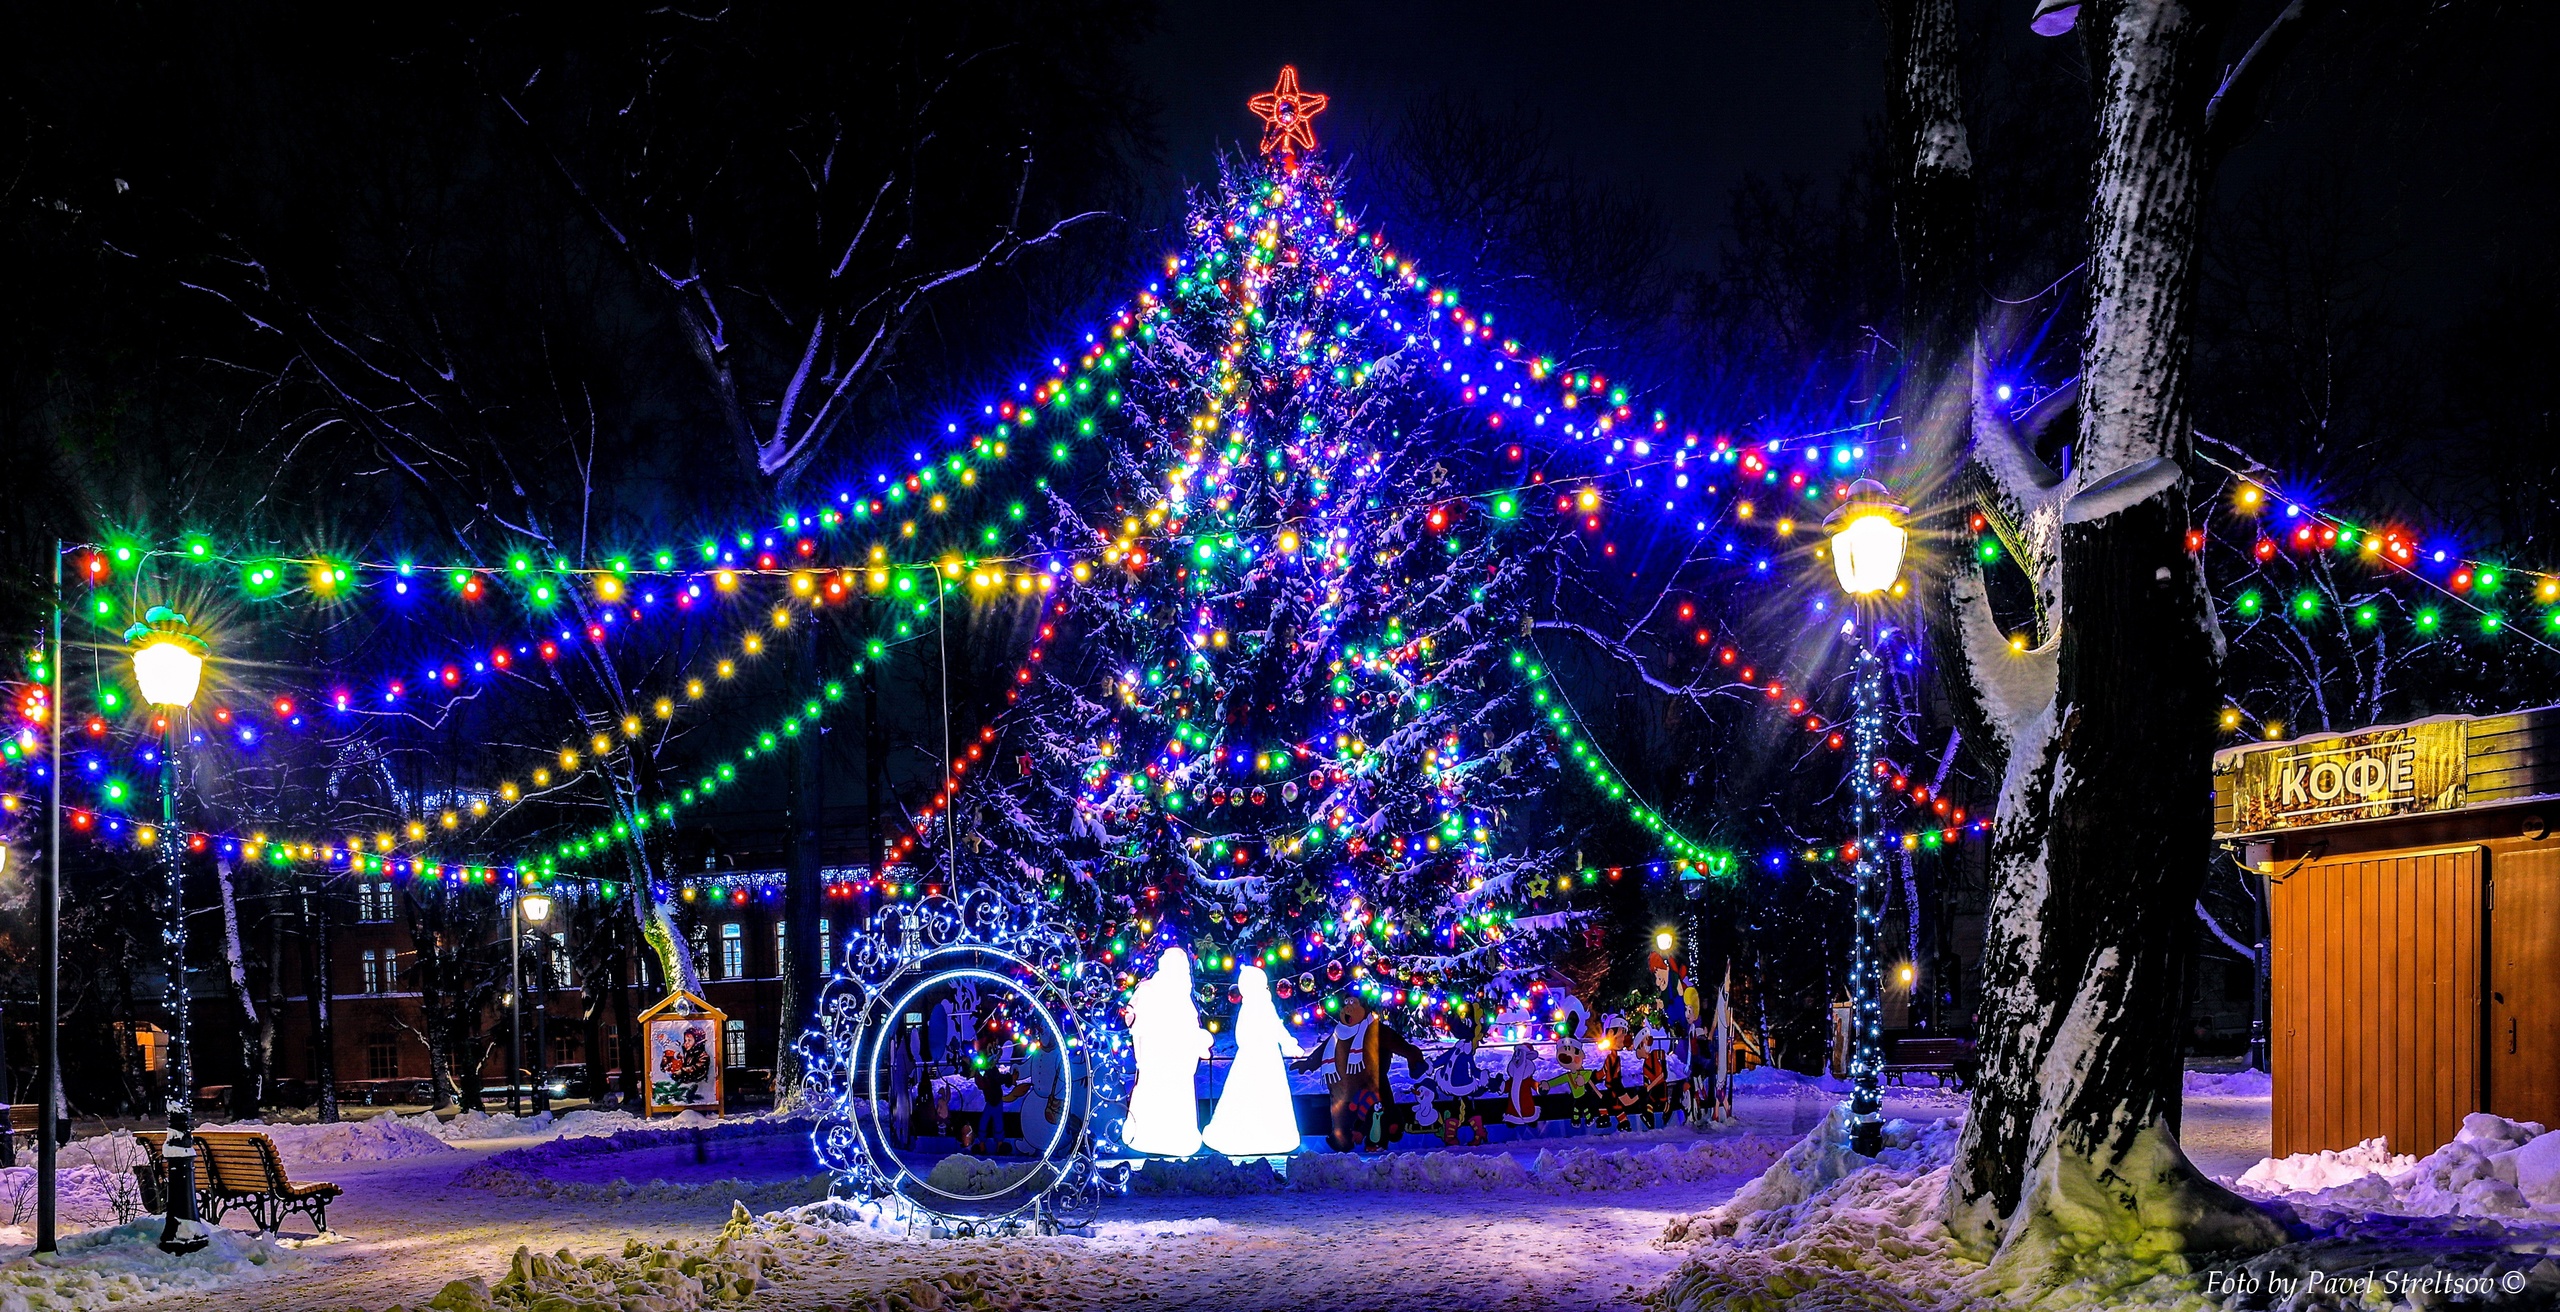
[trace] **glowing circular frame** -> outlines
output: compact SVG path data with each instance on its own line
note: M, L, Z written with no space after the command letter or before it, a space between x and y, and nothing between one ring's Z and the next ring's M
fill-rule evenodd
M1080 1224L1100 1200L1092 1147L1093 1074L1079 1014L1060 977L1072 964L1058 956L1073 943L1044 925L1036 908L1024 916L981 891L956 904L941 898L885 908L845 954L843 966L820 996L818 1025L801 1040L821 1116L812 1137L818 1157L837 1176L837 1192L873 1199L895 1198L909 1220L929 1223L938 1231L963 1234ZM900 1093L890 1076L907 1007L939 988L970 980L1012 993L1031 1012L1042 1039L1058 1054L1066 1103L1036 1157L1009 1183L984 1193L963 1193L933 1185L898 1146L904 1136L888 1117Z

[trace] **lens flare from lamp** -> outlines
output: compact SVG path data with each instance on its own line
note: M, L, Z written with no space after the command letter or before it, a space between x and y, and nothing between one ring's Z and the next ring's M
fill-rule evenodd
M1853 596L1868 596L1888 590L1898 576L1909 532L1902 526L1909 509L1892 501L1886 488L1873 480L1862 479L1851 485L1847 500L1825 518L1825 530L1830 536L1831 556L1842 589Z
M200 685L206 646L187 626L186 617L166 607L153 607L142 622L127 630L126 640L134 645L132 660L136 678L146 702L156 706L181 708L192 703Z

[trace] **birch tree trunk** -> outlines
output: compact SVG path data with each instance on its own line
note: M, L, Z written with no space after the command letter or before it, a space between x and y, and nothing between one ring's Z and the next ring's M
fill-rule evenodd
M256 1118L265 1071L261 1016L247 978L234 883L234 867L229 861L216 861L224 935L224 950L228 982L241 1014L239 1041L241 1056L241 1075L230 1091L230 1112L236 1121Z
M2210 762L2222 646L2198 560L2183 546L2187 512L2181 467L2191 448L2189 368L2211 58L2225 0L2099 0L2080 11L2096 76L2097 154L2091 183L2086 300L2073 477L2064 480L2038 462L2025 435L1979 396L1979 365L1929 357L1905 410L1923 416L1913 435L1937 510L1979 508L2030 577L2038 612L2032 642L2016 652L1992 619L1981 574L1958 566L1929 593L1961 720L1988 756L2005 763L1993 845L1980 1078L1944 1203L1951 1231L2019 1286L2065 1279L2084 1261L2274 1246L2284 1238L2274 1221L2201 1176L2177 1146L2188 925L2209 861ZM1948 186L1929 182L1962 144L1950 0L1887 0L1896 42L1889 100L1905 165L1894 197L1917 348L1967 290L1947 277ZM1970 412L1960 438L1947 415Z

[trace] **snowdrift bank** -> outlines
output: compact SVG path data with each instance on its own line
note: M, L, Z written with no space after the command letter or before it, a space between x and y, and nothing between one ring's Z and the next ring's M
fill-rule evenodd
M369 1120L319 1124L267 1124L257 1121L200 1126L203 1131L253 1131L268 1134L288 1164L385 1161L437 1155L455 1151L441 1136L417 1125L418 1119L384 1115Z
M447 1121L427 1111L404 1117L390 1114L329 1124L267 1123L255 1120L199 1127L206 1130L255 1131L269 1134L288 1163L320 1163L394 1160L441 1154L457 1143L519 1138L541 1141L606 1136L654 1128L685 1128L757 1122L719 1122L690 1110L671 1119L650 1122L626 1112L580 1109L561 1115L545 1112L527 1116L466 1110Z
M691 1111L645 1128L622 1129L607 1133L557 1136L526 1147L499 1152L458 1172L453 1183L512 1195L563 1198L621 1198L661 1189L675 1192L647 1196L691 1197L730 1182L669 1186L661 1182L635 1187L625 1180L597 1186L552 1178L562 1166L584 1159L659 1147L791 1133L808 1133L811 1121L784 1117L714 1121ZM751 1186L763 1193L798 1186L793 1180L779 1185Z
M1237 1163L1215 1156L1178 1161L1149 1163L1130 1177L1132 1194L1227 1195L1286 1191L1377 1191L1453 1193L1522 1189L1568 1192L1613 1191L1747 1174L1765 1169L1792 1141L1783 1136L1743 1135L1708 1139L1688 1144L1660 1143L1648 1149L1544 1149L1529 1163L1507 1153L1432 1151L1376 1155L1320 1154L1289 1158L1281 1171L1260 1158Z
M1690 1260L1647 1301L1656 1312L1704 1312L1708 1309L1801 1307L1878 1309L2203 1307L2202 1284L2188 1255L2171 1251L2128 1257L2064 1259L2067 1236L2015 1240L2002 1268L1991 1268L1962 1253L1942 1221L1943 1194L1962 1131L1961 1116L1926 1122L1886 1121L1883 1150L1872 1160L1849 1150L1848 1110L1844 1104L1765 1173L1721 1207L1671 1223L1662 1238L1665 1245L1695 1244ZM2012 1285L2022 1277L2047 1282L2031 1289Z
M416 1312L516 1312L522 1309L575 1309L579 1312L697 1312L701 1309L743 1306L770 1283L770 1274L785 1262L773 1240L750 1233L756 1225L743 1206L733 1204L731 1219L716 1239L707 1243L669 1242L653 1246L630 1240L619 1257L600 1255L577 1258L565 1249L546 1256L520 1246L506 1275L494 1285L476 1277L451 1282ZM388 1312L411 1312L397 1305Z
M2183 1092L2188 1097L2266 1097L2271 1095L2272 1086L2271 1075L2264 1071L2243 1070L2227 1073L2188 1071L2184 1073Z
M61 1237L56 1254L21 1256L0 1267L0 1312L87 1312L181 1294L195 1294L197 1306L217 1306L226 1301L205 1296L297 1267L304 1260L274 1238L215 1228L207 1248L180 1257L162 1253L157 1246L163 1223L160 1217L148 1217L125 1224Z
M2232 1183L2245 1196L2284 1203L2305 1214L2495 1217L2560 1224L2560 1132L2546 1133L2541 1125L2476 1112L2466 1117L2454 1140L2421 1157L2391 1153L2380 1137L2346 1149L2262 1160Z
M2560 1301L2560 1224L2528 1227L2481 1215L2368 1216L2295 1204L2381 1191L2425 1207L2475 1205L2503 1164L2560 1198L2560 1136L2544 1137L2537 1126L2474 1116L2463 1140L2423 1159L2390 1156L2375 1142L2344 1153L2306 1155L2252 1168L2250 1195L2274 1202L2295 1241L2239 1262L2173 1252L2064 1261L2068 1237L2031 1236L2017 1241L1997 1271L1960 1252L1941 1220L1942 1196L1962 1130L1961 1117L1922 1124L1887 1121L1885 1150L1872 1161L1848 1151L1846 1110L1842 1108L1724 1206L1671 1223L1661 1242L1692 1247L1687 1263L1646 1301L1653 1312L1795 1307L1828 1309L2123 1308L2196 1309L2219 1305L2297 1312L2344 1307L2405 1309L2443 1305L2449 1291L2485 1291L2457 1302L2547 1307ZM2068 1273L2059 1287L2024 1287L2013 1282L2057 1272ZM2371 1285L2342 1285L2341 1274L2374 1276Z

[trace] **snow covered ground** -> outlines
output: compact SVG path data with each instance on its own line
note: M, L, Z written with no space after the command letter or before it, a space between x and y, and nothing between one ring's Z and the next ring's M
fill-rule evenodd
M474 1121L429 1129L416 1118L352 1134L323 1127L275 1128L297 1178L333 1180L347 1191L330 1212L341 1243L274 1247L269 1261L225 1266L212 1283L129 1284L117 1306L180 1292L165 1305L284 1310L570 1308L672 1311L704 1307L816 1308L1271 1309L1634 1309L1675 1274L1693 1247L1661 1242L1667 1229L1734 1196L1776 1155L1822 1123L1840 1095L1822 1084L1772 1075L1745 1084L1736 1125L1702 1135L1683 1129L1522 1142L1450 1153L1308 1159L1296 1188L1248 1193L1136 1192L1107 1204L1094 1237L931 1242L784 1214L825 1189L799 1128L729 1126L705 1136L633 1134L627 1117L552 1123ZM2190 1102L2189 1133L2227 1141L2235 1175L2266 1154L2265 1099L2209 1097ZM1961 1113L1961 1096L1922 1088L1892 1091L1887 1114L1922 1124ZM81 1304L36 1302L10 1290L41 1291L61 1279L19 1260L0 1265L0 1311Z

